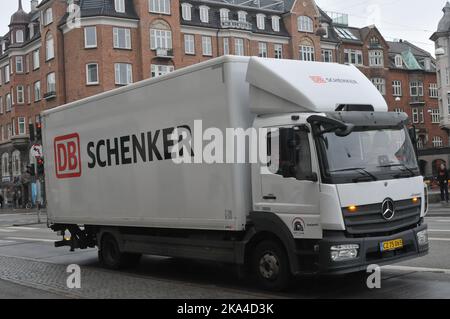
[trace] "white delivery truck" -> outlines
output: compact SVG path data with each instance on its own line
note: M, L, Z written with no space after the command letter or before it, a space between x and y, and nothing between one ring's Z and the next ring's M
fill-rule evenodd
M326 63L225 56L46 111L42 114L49 224L51 228L65 236L56 246L70 246L72 250L98 246L100 260L104 266L115 269L136 264L142 254L210 260L239 265L268 289L281 289L288 284L290 276L315 273L334 274L362 271L370 264L385 264L423 255L428 252L428 234L424 219L427 209L427 194L419 171L405 113L388 113L385 100L369 80L354 66ZM250 159L254 145L259 144L257 161ZM245 139L245 161L238 139ZM235 129L233 138L229 139L231 129ZM211 151L212 140L217 142Z

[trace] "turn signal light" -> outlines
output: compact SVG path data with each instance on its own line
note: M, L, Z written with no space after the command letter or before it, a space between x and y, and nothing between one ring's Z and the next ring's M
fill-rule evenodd
M353 205L348 207L349 212L356 212L357 210L357 206Z
M418 197L415 197L412 199L413 203L417 203L419 201Z

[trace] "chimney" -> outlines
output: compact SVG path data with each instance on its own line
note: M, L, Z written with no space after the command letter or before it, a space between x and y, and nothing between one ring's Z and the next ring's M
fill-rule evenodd
M40 1L36 0L31 0L31 12L35 12L37 10L38 2Z

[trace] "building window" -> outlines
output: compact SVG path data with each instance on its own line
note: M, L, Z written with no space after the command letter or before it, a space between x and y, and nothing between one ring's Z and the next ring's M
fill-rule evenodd
M440 110L438 109L431 109L430 112L432 124L440 124Z
M171 11L170 4L170 0L149 0L149 12L162 14L166 14L170 15Z
M384 54L382 50L373 50L369 51L369 66L374 67L383 67L384 65Z
M31 86L29 85L27 85L27 103L30 104L31 104Z
M323 49L322 52L322 61L325 62L333 62L333 52L334 51L330 50Z
M23 58L21 55L19 58L19 56L15 58L16 64L16 73L23 73L24 70L23 65Z
M223 54L225 55L229 55L230 53L229 42L229 38L223 38Z
M151 67L151 77L156 77L164 75L174 71L174 67L169 65L156 65L152 64Z
M372 78L371 80L372 82L378 90L382 95L385 95L386 91L385 83L385 79L381 78Z
M201 6L199 7L200 13L200 21L203 23L209 23L209 7L205 6Z
M190 34L185 34L184 36L184 40L185 54L195 54L195 36Z
M0 114L3 114L4 112L3 102L3 98L4 97L0 96Z
M115 0L115 11L120 13L124 13L125 11L125 0Z
M10 112L12 107L12 101L11 94L9 93L7 93L5 97L6 105L6 112Z
M263 42L259 42L258 45L258 56L260 57L267 58L268 54L267 56L267 43Z
M25 96L24 87L23 85L19 85L16 90L17 98L17 103L20 104L24 104L25 102Z
M34 101L37 102L41 100L41 83L42 82L38 81L34 83Z
M25 121L26 121L25 117L19 117L18 120L18 133L19 135L23 135L26 134L26 125Z
M49 8L45 10L43 14L43 20L44 26L46 26L53 22L53 15L52 8Z
M39 68L40 66L40 54L39 50L35 50L35 52L34 50L32 54L33 60L33 70L35 70Z
M97 36L96 27L94 26L84 27L85 44L85 48L96 48L97 46Z
M23 43L24 41L24 34L23 30L17 30L16 33L16 39L15 37L16 43Z
M202 36L202 54L205 56L212 56L212 41L211 37L207 36Z
M243 11L238 11L238 21L241 22L247 22L247 12Z
M2 156L2 173L3 177L8 177L10 176L9 167L9 153L4 153ZM9 132L10 130L10 126L8 131ZM9 125L11 124L7 124L7 126ZM8 136L9 138L9 133Z
M131 49L131 30L126 28L113 28L114 48L119 49Z
M228 21L229 19L229 10L227 9L222 8L221 10L220 8L220 18L221 22Z
M168 30L152 29L150 29L150 42L151 48L152 50L161 49L171 49L172 47L172 32Z
M244 49L244 40L241 38L235 38L235 55L242 56L246 55L245 54Z
M424 116L423 109L415 108L413 108L412 111L412 121L414 124L423 123L424 123Z
M398 68L403 68L403 59L401 55L396 55L395 58L395 66Z
M299 17L298 18L298 31L303 32L308 32L312 33L314 30L313 19L307 16L301 16Z
M118 85L127 85L133 83L132 70L132 65L127 63L116 63L115 66L115 84Z
M54 54L54 41L53 37L51 33L48 33L46 37L46 61L53 59L55 55Z
M394 110L393 111L397 113L402 113L405 111L401 108L394 108Z
M183 20L187 21L191 21L191 11L192 5L187 3L183 3L181 6L182 8L182 16Z
M4 69L4 77L5 83L9 83L10 81L10 65L6 65Z
M443 146L443 139L441 137L437 136L436 136L434 137L433 137L432 141L434 149L435 148L442 148Z
M274 58L278 59L282 59L283 57L283 48L281 44L274 44Z
M278 16L272 16L272 27L273 31L278 32L280 31L280 17Z
M429 92L429 96L432 98L438 98L439 96L438 87L436 83L430 83Z
M315 52L314 47L310 46L302 45L300 47L300 60L305 61L315 61Z
M13 176L20 176L21 174L21 166L20 151L17 150L12 153L12 166Z
M410 95L413 96L423 96L423 82L421 81L413 81L411 82L410 83Z
M359 65L363 65L363 56L362 51L358 50L345 49L344 52L344 62L348 64Z
M49 73L47 76L47 93L55 93L56 91L56 84L55 73Z
M392 83L393 92L393 96L402 96L402 85L401 81L395 80Z
M258 29L263 30L265 29L265 15L263 14L258 14L256 15L257 27Z
M86 81L87 85L94 85L99 84L98 64L96 63L90 63L86 65Z

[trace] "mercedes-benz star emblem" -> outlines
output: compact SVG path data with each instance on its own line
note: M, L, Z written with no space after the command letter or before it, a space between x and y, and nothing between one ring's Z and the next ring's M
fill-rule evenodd
M381 211L383 218L388 221L393 219L393 218L395 214L395 209L393 200L388 198L389 199L385 199L382 204Z

